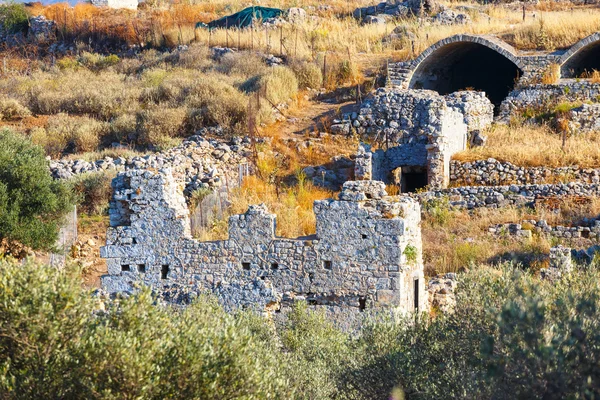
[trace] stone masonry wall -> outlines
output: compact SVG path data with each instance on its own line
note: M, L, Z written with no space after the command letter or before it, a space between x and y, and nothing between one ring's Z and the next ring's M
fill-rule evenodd
M387 181L386 175L396 168L406 166L427 166L429 187L434 188L446 187L449 181L450 159L453 154L466 148L468 132L484 128L493 121L493 106L482 92L458 92L445 97L429 90L405 90L394 88L381 88L363 104L359 112L352 121L352 127L360 134L378 143L387 151L379 150L372 155L372 171L370 175L375 179Z
M587 101L598 102L600 99L600 84L576 80L564 80L557 84L551 85L545 85L541 84L520 88L513 90L501 104L498 119L504 121L509 121L510 117L528 110L533 110L540 109L549 104L555 104L563 102L570 102Z
M519 184L531 184L554 183L576 181L587 183L600 183L600 169L596 168L580 168L576 166L559 167L555 168L549 167L521 167L508 162L501 162L491 158L486 160L481 160L470 162L461 162L453 160L450 165L450 179L451 185L463 185L467 186L474 185L489 186Z
M600 183L589 184L578 182L571 182L566 184L511 185L497 186L468 186L430 191L414 196L422 201L426 201L434 199L447 198L452 207L464 209L471 209L483 207L496 208L513 205L524 205L533 204L537 200L548 198L561 198L568 197L587 198L600 196Z
M246 307L284 311L295 301L306 300L311 306L323 308L339 322L346 324L359 318L362 311L382 309L405 313L426 308L427 300L424 288L420 224L420 207L416 201L407 197L388 197L383 183L374 181L346 182L339 200L324 200L315 202L314 207L317 223L316 236L293 239L275 237L276 218L261 205L251 206L245 214L233 216L229 219L229 238L223 241L199 242L191 238L189 215L180 185L173 178L169 169L156 172L133 170L120 173L113 182L114 196L110 209L110 226L108 230L106 246L101 249L101 256L107 259L108 273L101 281L108 292L132 292L137 283L149 284L159 292L177 286L189 291L214 293L227 308Z

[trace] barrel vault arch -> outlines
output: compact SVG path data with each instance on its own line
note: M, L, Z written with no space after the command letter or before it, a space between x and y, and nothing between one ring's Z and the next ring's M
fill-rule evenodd
M415 89L428 89L437 91L442 95L469 88L484 91L488 97L495 105L499 105L512 89L516 81L523 73L524 67L514 48L502 41L494 37L467 35L456 35L444 39L432 45L411 63L411 73L408 78L408 87Z
M561 77L566 78L574 78L579 77L585 72L590 72L594 70L600 71L600 33L594 33L576 43L560 57L561 71Z

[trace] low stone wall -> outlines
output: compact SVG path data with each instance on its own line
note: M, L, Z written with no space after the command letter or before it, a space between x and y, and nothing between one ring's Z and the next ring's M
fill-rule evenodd
M600 184L588 184L577 182L573 182L566 184L515 185L495 186L470 186L431 191L415 195L420 201L427 201L438 199L447 198L450 206L460 209L471 209L483 207L496 208L513 205L519 206L532 204L537 200L547 198L576 197L595 197L600 196Z
M596 240L600 239L600 220L589 220L585 225L575 226L551 226L544 220L525 220L520 223L502 224L493 225L489 229L490 233L501 236L506 235L521 237L531 237L532 233L534 232L564 239L570 239L583 238L592 240Z
M106 170L113 170L120 171L136 169L150 169L171 168L174 176L177 180L184 183L188 192L201 188L216 188L225 185L237 186L241 167L245 173L250 167L249 158L251 154L249 147L249 139L236 138L233 142L227 143L215 140L208 140L200 136L193 136L185 140L181 145L161 153L133 157L128 159L121 157L115 159L108 157L92 162L88 162L84 160L59 160L50 162L50 170L55 179L69 179L75 175Z
M227 308L250 307L260 310L284 310L300 299L323 309L342 325L350 323L360 317L362 310L388 310L398 314L427 309L422 259L419 203L407 197L387 197L384 183L374 181L346 182L338 200L322 200L314 203L317 229L315 236L292 239L275 237L276 217L263 206L251 206L245 214L232 216L229 220L229 238L223 241L201 242L191 239L189 213L180 187L167 169L156 172L133 170L120 173L113 182L114 194L110 209L111 226L108 230L106 246L101 248L101 256L106 259L109 274L102 278L103 287L109 292L132 292L137 283L148 284L159 292L171 293L171 287L183 287L187 292L214 293Z
M511 92L501 104L499 112L498 119L506 122L510 120L511 116L521 114L525 111L530 110L538 110L553 104L564 102L571 102L586 101L597 102L600 98L600 84L576 80L564 80L557 84L549 85L539 84L516 89Z
M530 184L555 183L562 182L577 181L587 183L600 183L600 169L596 168L591 168L581 169L577 166L561 167L554 168L546 167L520 167L508 162L501 162L491 158L490 159L471 162L461 162L454 160L450 162L450 179L451 185L474 185L491 186L517 184L521 185Z

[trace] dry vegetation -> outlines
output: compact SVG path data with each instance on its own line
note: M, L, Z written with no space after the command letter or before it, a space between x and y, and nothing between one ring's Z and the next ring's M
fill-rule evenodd
M333 197L332 192L316 187L306 180L299 173L297 184L289 187L284 186L279 183L268 183L263 179L253 176L246 178L242 186L233 190L229 199L231 204L224 219L215 220L210 228L194 233L199 240L215 240L227 238L227 216L246 212L250 205L263 203L268 207L269 211L277 215L276 235L283 237L293 238L315 234L316 222L313 210L313 201Z
M564 199L559 204L545 205L536 205L536 209L508 207L500 209L481 208L470 212L451 210L446 201L438 201L430 204L424 208L422 226L424 259L426 272L429 276L440 273L461 271L475 266L503 261L513 261L535 270L546 266L550 247L559 244L577 247L586 247L578 243L578 239L557 239L533 233L531 239L519 238L503 235L498 236L488 233L488 228L494 224L519 223L525 220L545 220L551 225L565 225L580 224L584 218L597 218L600 214L600 199L592 198L589 202L577 203ZM527 225L522 226L527 230Z
M563 148L562 136L546 126L526 125L516 126L496 125L487 131L488 141L484 147L473 148L454 155L452 159L467 162L491 158L512 163L521 166L540 166L557 167L573 165L577 165L582 168L595 168L600 166L600 134L594 133L572 135L568 137Z

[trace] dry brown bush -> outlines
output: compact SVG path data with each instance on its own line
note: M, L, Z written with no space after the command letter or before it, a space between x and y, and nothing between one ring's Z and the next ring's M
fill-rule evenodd
M138 114L137 125L137 144L143 146L148 146L158 149L171 147L178 142L175 138L181 134L183 130L188 111L185 107L181 107L172 109L159 105L142 111Z

